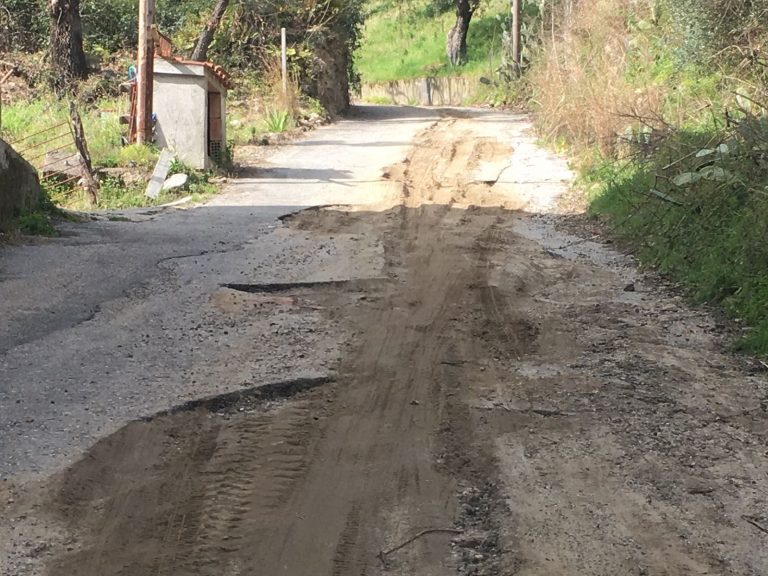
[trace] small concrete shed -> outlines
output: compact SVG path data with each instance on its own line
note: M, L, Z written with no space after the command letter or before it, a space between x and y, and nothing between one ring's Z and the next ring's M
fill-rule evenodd
M226 95L230 85L229 77L223 69L208 62L198 62L175 59L155 58L154 66L153 108L157 118L156 129L156 144L161 148L166 147L175 153L177 158L193 168L204 170L212 168L221 159L226 147Z

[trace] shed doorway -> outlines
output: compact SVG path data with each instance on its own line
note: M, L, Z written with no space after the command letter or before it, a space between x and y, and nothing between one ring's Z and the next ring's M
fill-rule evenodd
M222 94L218 92L208 92L208 126L207 126L208 140L207 144L208 150L208 156L216 162L221 164L224 148L224 144L223 140L224 136L222 106Z

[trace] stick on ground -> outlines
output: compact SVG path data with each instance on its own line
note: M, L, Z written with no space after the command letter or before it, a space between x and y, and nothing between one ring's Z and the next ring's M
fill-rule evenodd
M382 563L386 564L386 556L398 551L422 537L429 534L438 533L457 534L462 534L464 530L450 529L428 529L420 532L399 545L386 551L382 550L378 556Z
M768 528L767 528L759 523L754 519L748 516L742 516L742 520L743 519L750 524L755 527L759 530L767 534L768 534Z

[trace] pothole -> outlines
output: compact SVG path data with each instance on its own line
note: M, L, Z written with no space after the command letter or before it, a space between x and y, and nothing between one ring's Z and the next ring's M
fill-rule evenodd
M306 290L328 288L338 289L342 288L348 291L355 292L365 291L379 286L389 281L389 278L371 278L369 279L345 280L336 280L301 282L244 284L234 283L223 284L222 287L241 292L256 294L270 294L287 292L299 290Z
M284 223L289 223L298 216L305 214L316 214L325 210L334 209L350 209L346 206L328 204L318 205L305 208L279 216L278 220Z
M47 506L77 535L77 539L49 555L47 573L92 576L123 573L142 574L232 573L215 570L249 557L263 535L260 523L285 505L307 472L313 440L332 396L319 388L335 381L331 375L287 380L192 401L140 421L133 421L93 446L84 457L56 478Z
M195 410L202 408L211 412L225 412L254 406L263 402L288 399L298 394L335 382L335 378L328 376L309 378L300 378L277 382L238 390L228 393L205 398L192 400L172 408L144 418L142 420L151 421L157 418Z

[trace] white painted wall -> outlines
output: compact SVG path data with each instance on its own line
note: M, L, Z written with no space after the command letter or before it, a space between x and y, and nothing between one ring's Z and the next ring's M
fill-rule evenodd
M154 100L153 107L158 119L156 130L156 143L160 148L167 147L174 152L176 156L190 167L203 170L213 168L213 162L208 156L208 120L207 113L208 91L215 91L223 94L221 99L224 141L226 145L226 90L213 73L200 64L179 62L157 58L155 62Z
M207 124L206 117L207 83L205 76L184 76L176 74L161 74L155 73L153 110L157 114L156 143L159 148L167 147L174 152L178 159L195 169L206 169L210 166L207 154L206 136Z

